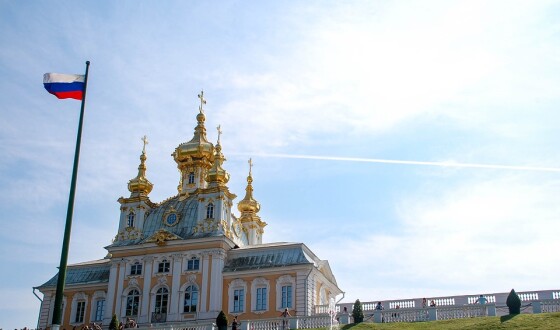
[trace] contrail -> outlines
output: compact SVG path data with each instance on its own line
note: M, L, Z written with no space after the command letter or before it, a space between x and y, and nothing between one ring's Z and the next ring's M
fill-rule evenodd
M377 163L396 164L409 165L418 165L429 166L448 167L471 168L500 169L528 171L553 172L560 172L560 168L546 167L521 166L503 165L467 163L459 163L452 161L441 162L423 161L398 160L367 158L344 157L330 156L303 155L285 154L280 154L258 153L254 154L244 153L232 153L238 155L260 157L270 157L281 158L302 159L323 160L338 161L362 162Z

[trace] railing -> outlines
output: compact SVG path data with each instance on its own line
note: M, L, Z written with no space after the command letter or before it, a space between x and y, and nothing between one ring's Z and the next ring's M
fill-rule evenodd
M560 299L556 299L554 300L544 300L540 301L541 312L543 313L560 312Z
M493 308L494 309L493 316L495 316L495 309L495 305L465 305L467 306L451 307L441 307L437 308L437 314L436 319L439 320L457 319L489 316L488 309Z
M412 322L429 321L429 312L426 308L420 309L399 309L379 311L380 316L378 316L376 321L380 321L384 323L403 322Z
M159 313L153 312L151 316L151 322L154 323L165 323L167 318L167 313Z
M455 307L467 305L478 305L477 299L479 299L481 295L462 295L458 296L436 297L426 297L428 307L433 300L437 307ZM546 290L518 292L521 300L528 303L536 301L555 300L560 300L560 290ZM389 300L381 300L382 306L385 308L395 309L398 304L401 309L408 309L422 306L423 297L413 299ZM483 294L483 297L487 299L486 303L490 304L494 303L499 306L500 313L504 312L502 308L506 305L506 299L510 292L497 293ZM373 313L378 301L361 302L364 314ZM343 312L345 307L348 313L351 313L353 309L353 303L342 303L337 305L338 312ZM315 314L319 314L318 310Z

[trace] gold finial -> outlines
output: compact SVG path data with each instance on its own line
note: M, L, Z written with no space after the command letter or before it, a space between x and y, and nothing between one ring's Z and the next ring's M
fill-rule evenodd
M144 135L141 139L143 142L143 149L142 153L144 154L145 153L146 145L150 143L149 142L146 135Z
M217 144L220 144L220 137L222 133L221 126L222 125L218 125L217 128L218 133L218 137Z
M252 168L253 164L252 159L251 157L248 161L249 165L249 176L252 176Z
M201 103L199 107L199 109L200 113L204 113L203 104L204 106L206 104L206 100L204 98L204 93L202 89L200 94L198 94L198 98L199 98Z

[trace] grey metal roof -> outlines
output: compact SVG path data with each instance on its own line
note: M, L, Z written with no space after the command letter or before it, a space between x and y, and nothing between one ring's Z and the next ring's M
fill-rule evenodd
M272 248L269 246L255 246L247 249L231 250L224 267L224 272L231 272L247 270L279 267L283 267L292 265L313 264L313 260L305 253L301 244L296 245L276 246Z
M222 235L218 232L204 233L193 233L193 228L197 225L198 209L198 196L192 195L184 200L180 200L178 196L170 198L152 210L145 220L142 232L142 237L135 240L120 240L112 243L110 247L134 245L143 243L151 237L155 233L161 229L163 229L183 239L214 236ZM164 224L163 219L166 212L172 209L179 214L179 221L177 225L171 227Z
M68 266L66 276L65 285L88 284L105 283L109 281L110 264L109 260L101 260L88 263ZM56 287L58 279L58 273L48 281L37 288L43 288Z

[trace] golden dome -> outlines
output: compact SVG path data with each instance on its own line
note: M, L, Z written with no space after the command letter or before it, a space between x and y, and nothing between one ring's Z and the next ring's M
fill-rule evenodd
M253 181L251 173L252 162L250 158L249 162L250 166L249 176L247 178L247 182L248 184L246 188L246 194L244 198L238 203L238 209L242 214L251 213L255 213L259 212L260 208L260 204L253 198L253 192L252 181Z
M140 164L138 168L138 175L133 179L128 182L128 188L131 193L131 196L148 195L151 191L154 185L145 177L146 173L146 167L145 162L147 158L145 152L145 146L147 143L147 138L144 136L142 140L144 141L144 147L142 153L140 157Z
M206 129L204 125L205 119L205 114L204 116L202 105L207 103L206 102L203 97L203 92L198 96L201 100L201 106L199 106L199 113L196 117L198 123L195 129L193 138L188 142L182 143L177 147L172 155L174 159L179 165L184 162L188 162L192 160L205 159L212 163L214 159L214 145L208 141L206 135Z
M215 147L215 157L214 162L212 168L208 171L206 179L207 183L217 183L218 185L222 185L226 184L229 180L230 176L222 167L223 162L226 160L224 156L221 151L220 139L221 131L220 126L217 127L218 133L218 139L217 143Z

